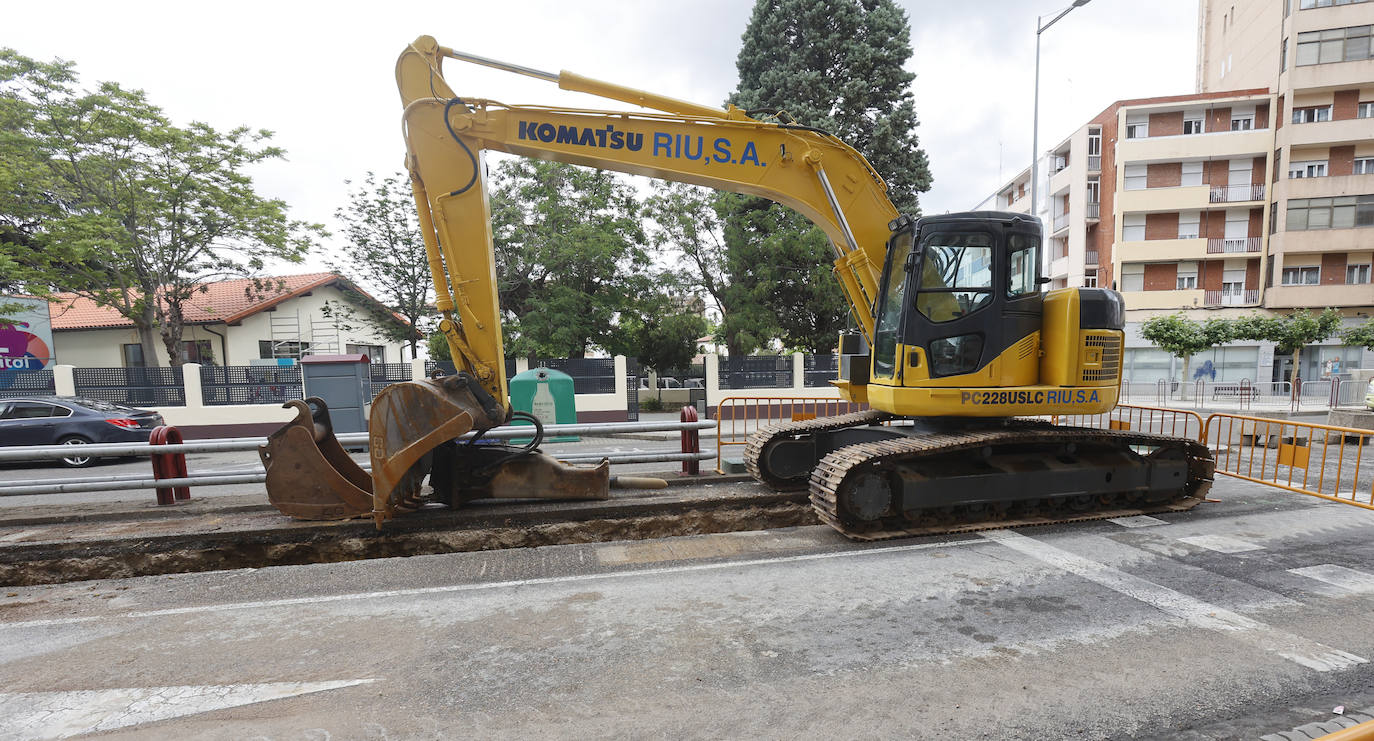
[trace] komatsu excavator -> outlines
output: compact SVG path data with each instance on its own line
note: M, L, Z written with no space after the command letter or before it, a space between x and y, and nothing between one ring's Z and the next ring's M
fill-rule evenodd
M474 443L483 432L515 417L508 400L483 154L492 151L648 176L763 197L797 210L824 231L835 249L834 270L859 329L841 339L840 395L870 407L864 412L765 427L749 439L745 464L755 478L774 489L808 489L818 517L853 539L870 539L1189 508L1201 500L1213 477L1211 452L1195 441L1136 432L1062 427L1025 417L1098 414L1116 406L1120 381L1125 305L1117 292L1093 288L1043 289L1040 220L1013 213L979 212L913 218L895 211L881 177L856 150L824 131L792 123L785 113L704 106L567 73L554 74L454 51L423 35L403 51L396 65L410 176L445 336L459 371L451 376L389 385L372 403L369 422L371 476L350 460L331 433L327 408L317 399L293 402L298 418L273 434L262 451L270 500L288 515L307 518L375 517L377 525L430 499L452 505L492 497L595 499L608 497L608 467L572 468L536 451L539 437L523 448ZM441 71L446 58L493 67L648 109L626 112L500 103L456 94ZM432 492L421 496L426 475Z

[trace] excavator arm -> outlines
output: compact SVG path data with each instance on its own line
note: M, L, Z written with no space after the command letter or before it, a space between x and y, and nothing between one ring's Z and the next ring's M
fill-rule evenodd
M793 208L824 230L834 247L834 270L863 336L872 340L874 306L892 221L899 215L886 196L886 184L857 151L828 133L799 125L758 120L739 109L704 106L563 72L554 74L456 52L423 35L403 51L396 64L410 177L441 322L458 373L451 376L390 385L373 402L369 417L370 475L354 464L334 438L324 402L315 398L293 402L298 418L273 434L262 451L270 500L285 514L312 519L373 516L378 523L422 504L421 483L428 477L434 498L452 504L489 497L596 499L608 497L608 466L571 468L536 451L538 439L525 449L457 442L465 433L491 428L521 414L509 407L484 153L494 151L659 178L763 197ZM652 109L632 112L505 104L456 95L441 71L446 58L472 62L554 82L561 87Z

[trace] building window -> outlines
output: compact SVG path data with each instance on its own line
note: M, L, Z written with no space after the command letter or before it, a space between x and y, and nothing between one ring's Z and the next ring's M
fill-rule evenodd
M1089 204L1100 204L1100 180L1097 176L1087 179L1085 194L1086 193L1085 201Z
M1358 104L1357 115L1360 118L1369 118L1374 117L1374 102L1361 102Z
M1332 106L1317 106L1313 107L1294 108L1292 111L1292 123L1297 124L1330 121L1332 118Z
M1282 285L1318 285L1320 277L1320 268L1316 266L1304 266L1300 267L1285 267L1282 272Z
M196 363L206 365L214 365L213 347L210 340L182 341L181 359L183 363Z
M122 344L122 350L124 367L146 367L142 345L135 343L133 344Z
M1148 129L1148 114L1133 114L1127 116L1126 125L1126 139L1144 138L1149 136Z
M1286 71L1286 59L1288 38L1284 37L1281 43L1280 68L1280 72Z
M1126 242L1137 241L1143 241L1145 238L1145 222L1146 218L1144 214L1137 213L1135 214L1125 214L1123 220L1122 241Z
M1089 130L1088 139L1088 147L1087 152L1088 156L1100 156L1101 152L1101 129L1096 127Z
M1300 9L1321 8L1366 2L1370 0L1300 0ZM1285 18L1287 15L1287 3L1285 3Z
M1124 190L1138 190L1147 188L1148 169L1147 165L1141 164L1139 165L1127 165L1124 170Z
M264 359L277 358L290 358L299 360L304 355L309 353L310 342L260 340L259 345L259 357Z
M1327 161L1304 161L1290 163L1288 175L1291 179L1322 177L1327 175Z
M1186 211L1179 214L1178 239L1196 239L1200 237L1200 211Z
M1183 162L1181 165L1181 186L1199 186L1203 184L1202 180L1203 162Z
M1178 263L1177 271L1176 284L1176 290L1189 290L1197 288L1197 278L1198 266L1196 261L1182 261Z
M1360 26L1299 33L1297 39L1297 53L1295 65L1302 66L1360 60L1370 58L1370 26Z
M1098 286L1098 275L1094 272L1085 274L1083 282L1083 287L1094 288Z
M1374 157L1363 157L1354 159L1353 168L1353 174L1374 174Z
M1310 230L1336 228L1367 227L1374 226L1374 195L1331 197L1330 198L1290 199L1288 205L1286 229L1291 230Z
M1346 284L1367 284L1371 282L1371 264L1358 264L1356 265L1348 265L1346 269Z
M1144 264L1138 263L1133 264L1125 264L1122 266L1121 291L1140 291L1144 290Z
M1243 131L1252 130L1254 125L1254 113L1244 115L1233 115L1231 122L1231 131Z
M1203 119L1200 115L1192 114L1188 114L1183 123L1183 134L1188 135L1199 134L1204 133ZM1195 115L1197 117L1190 117Z
M381 345L376 345L354 344L350 343L346 345L346 350L348 354L366 354L371 364L385 364L385 346Z

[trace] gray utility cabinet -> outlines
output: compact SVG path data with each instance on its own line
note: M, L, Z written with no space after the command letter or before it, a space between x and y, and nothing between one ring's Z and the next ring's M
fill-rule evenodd
M370 367L368 355L362 354L345 355L314 355L302 357L300 361L304 393L306 397L316 396L324 400L329 409L334 433L367 432L366 406L370 401Z

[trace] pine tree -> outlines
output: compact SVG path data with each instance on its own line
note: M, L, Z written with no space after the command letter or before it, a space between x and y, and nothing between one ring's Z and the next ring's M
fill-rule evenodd
M909 24L905 12L891 0L757 0L737 61L740 83L728 102L761 116L814 127L834 134L864 155L889 185L889 197L901 213L919 214L918 194L930 188L928 161L915 134L917 121L910 84L915 76L902 68L912 55ZM723 198L726 223L752 227L725 230L728 252L767 258L750 260L752 289L746 292L762 297L761 308L773 316L779 338L787 347L827 353L834 347L837 333L850 324L849 310L828 265L834 259L828 240L819 230L780 205L766 205L760 198Z

